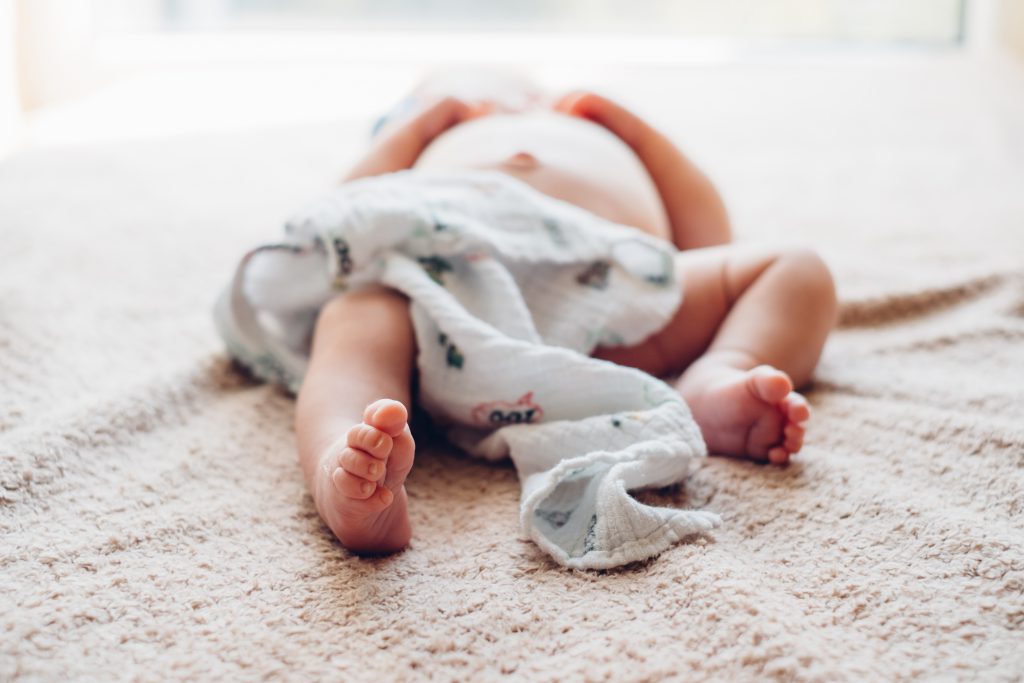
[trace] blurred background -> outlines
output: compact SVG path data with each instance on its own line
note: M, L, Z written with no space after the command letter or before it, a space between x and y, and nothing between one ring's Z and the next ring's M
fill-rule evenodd
M428 69L453 64L513 65L529 68L554 82L584 83L609 69L809 60L994 59L1010 61L1024 57L1024 2L1005 0L504 0L489 2L469 0L0 0L0 156L23 148L350 119L364 120L386 108Z

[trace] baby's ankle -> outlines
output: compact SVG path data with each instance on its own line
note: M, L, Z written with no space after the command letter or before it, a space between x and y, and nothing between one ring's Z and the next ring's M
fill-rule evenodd
M690 366L692 367L698 365L702 368L729 368L743 372L765 364L765 361L748 351L736 348L726 348L722 349L709 350Z

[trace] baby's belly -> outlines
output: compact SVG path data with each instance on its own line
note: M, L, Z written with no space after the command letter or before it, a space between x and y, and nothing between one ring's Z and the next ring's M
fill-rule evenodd
M614 222L635 227L665 239L670 239L670 231L665 211L653 182L640 161L628 146L604 128L591 122L551 112L534 112L524 114L494 115L461 124L440 135L423 153L415 164L415 168L445 170L474 168L498 170L517 178L546 194L569 202Z

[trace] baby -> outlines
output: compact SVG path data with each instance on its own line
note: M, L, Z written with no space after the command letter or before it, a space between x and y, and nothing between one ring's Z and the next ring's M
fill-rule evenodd
M674 384L690 408L711 453L746 457L783 466L801 448L810 411L806 399L793 389L808 382L837 315L833 278L819 256L805 249L766 249L731 245L729 221L717 189L666 136L623 107L599 95L581 91L550 100L530 86L515 86L502 97L455 98L421 88L406 116L384 123L367 155L347 174L346 181L409 169L425 171L493 169L519 179L540 192L674 244L685 298L671 320L659 331L635 346L598 348L593 356L663 377L678 377ZM306 376L299 393L295 418L300 462L320 515L342 544L355 552L392 552L407 546L411 533L404 482L414 463L415 443L408 424L416 349L407 298L392 290L376 286L335 296L319 312ZM347 441L343 451L330 447L342 437Z

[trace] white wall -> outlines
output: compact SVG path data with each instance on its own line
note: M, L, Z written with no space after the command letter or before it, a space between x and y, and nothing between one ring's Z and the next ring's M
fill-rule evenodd
M20 136L21 128L21 109L18 92L18 85L15 50L15 27L14 0L0 0L0 158L8 153L14 146Z
M1006 47L1020 59L1024 59L1024 1L1018 0L1002 0L998 26L1001 40Z
M985 57L1000 56L1011 56L1024 61L1024 0L967 0L966 26L968 52Z
M16 8L17 54L21 99L26 110L65 100L88 92L92 85L94 28L93 19L93 2L83 0L13 0Z

